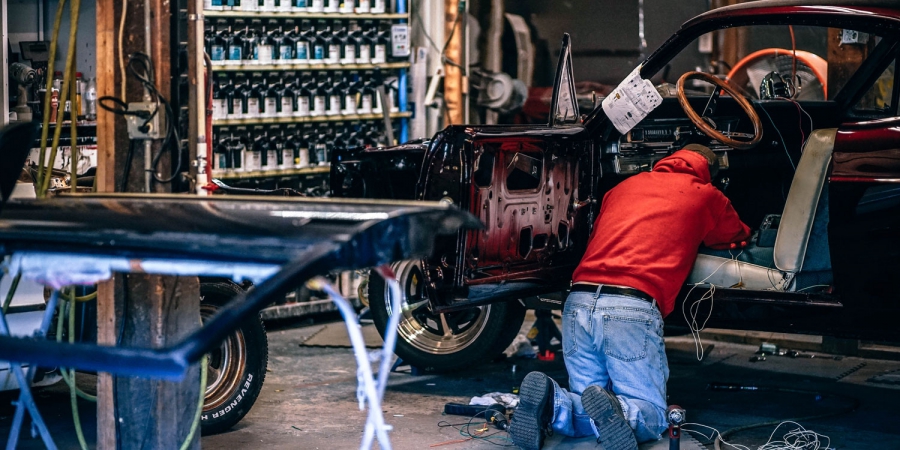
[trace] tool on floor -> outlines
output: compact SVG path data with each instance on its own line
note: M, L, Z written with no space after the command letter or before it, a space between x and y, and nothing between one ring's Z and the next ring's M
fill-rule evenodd
M497 428L504 431L508 430L509 426L509 421L506 415L506 407L496 402L495 404L488 406L485 412L485 418Z
M536 320L531 331L527 334L529 339L536 339L538 347L539 348L537 358L544 361L552 361L556 358L551 345L551 341L554 337L561 342L562 337L559 329L554 321L552 312L549 310L536 309L535 312Z
M680 446L681 425L685 423L686 417L686 413L684 409L677 405L670 405L667 410L666 417L669 424L669 450L679 450Z

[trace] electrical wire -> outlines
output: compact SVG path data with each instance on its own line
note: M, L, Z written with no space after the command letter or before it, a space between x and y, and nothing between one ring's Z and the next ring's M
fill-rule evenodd
M471 440L486 442L493 445L501 447L515 447L508 435L508 431L499 430L489 434L485 434L491 425L489 421L473 423L479 416L483 416L487 411L487 409L470 417L468 421L464 423L453 424L446 421L441 421L437 424L439 428L443 428L452 427L465 439L456 441L449 441L431 445L432 447ZM482 427L472 431L470 427L483 423ZM494 440L501 440L506 442L504 443L494 442Z
M204 355L201 359L200 366L201 375L200 380L199 399L193 421L189 432L185 439L181 445L179 450L186 450L190 447L200 423L205 399L206 388L208 369L208 355Z
M711 284L708 291L692 303L689 308L690 314L690 319L688 319L688 312L684 309L694 289L704 284L724 266L730 262L736 262L740 278L739 284L743 284L742 275L737 259L743 252L743 249L737 256L728 251L732 258L723 262L711 273L703 279L695 283L688 292L682 305L682 312L684 320L688 325L692 335L695 345L695 353L698 361L702 361L705 351L702 345L702 340L699 334L704 328L711 317L714 304L714 296L717 285ZM705 300L710 300L710 308L707 316L703 321L702 325L698 324L699 308Z
M790 155L785 141L781 132L769 113L767 111L765 107L760 108L769 119L779 136L782 145L785 151L786 155L793 170L796 171L796 166L793 161Z

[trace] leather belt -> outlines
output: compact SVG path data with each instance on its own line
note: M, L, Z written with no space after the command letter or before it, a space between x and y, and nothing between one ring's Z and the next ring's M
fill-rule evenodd
M600 288L600 293L602 294L623 295L643 300L653 304L655 301L653 297L637 289L625 287L619 287L608 285L602 285ZM575 283L572 287L570 292L582 292L597 293L598 284Z

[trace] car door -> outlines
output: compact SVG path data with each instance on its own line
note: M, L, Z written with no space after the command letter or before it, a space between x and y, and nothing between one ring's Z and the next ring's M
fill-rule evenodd
M900 139L900 115L897 110L899 89L896 59L884 71L849 114L863 117L840 126L835 141L832 170L829 182L830 206L829 241L833 263L835 290L839 293L848 312L846 319L864 334L886 334L877 330L891 330L896 328L893 318L898 310L896 277L900 274Z

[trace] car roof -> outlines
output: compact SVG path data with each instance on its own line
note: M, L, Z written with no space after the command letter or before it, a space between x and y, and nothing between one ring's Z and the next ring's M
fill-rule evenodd
M709 20L732 16L760 15L794 13L820 13L825 12L850 15L869 15L875 9L880 15L895 19L900 19L900 3L896 0L820 0L816 1L802 0L759 0L717 8L692 18L683 24L682 29ZM841 8L837 12L835 8Z

